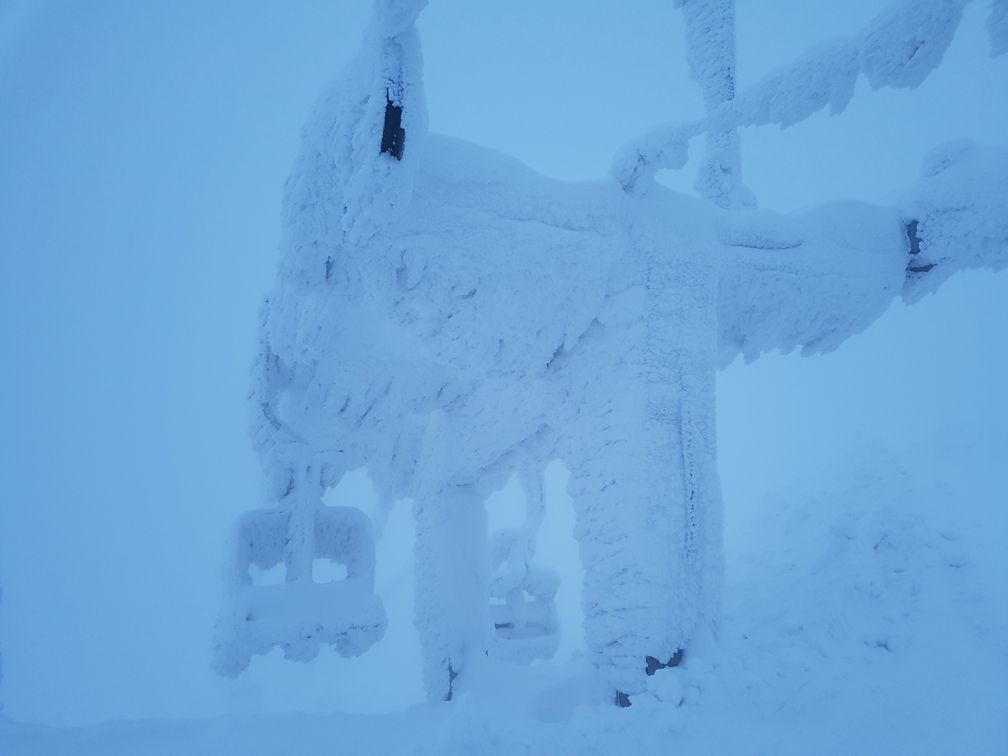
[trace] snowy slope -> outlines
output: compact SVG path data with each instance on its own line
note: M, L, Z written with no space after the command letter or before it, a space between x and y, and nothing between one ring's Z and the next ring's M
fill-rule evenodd
M0 753L29 756L55 754L196 754L477 753L826 753L998 754L1008 745L1008 708L1002 690L1008 667L1008 590L997 537L1007 531L1008 513L983 489L983 474L1008 452L1008 444L957 433L960 442L922 439L942 466L915 466L908 455L880 448L861 450L844 463L845 475L810 490L791 490L729 508L724 622L717 644L709 640L678 669L659 672L631 709L619 710L606 700L606 691L578 661L525 668L496 663L480 670L479 685L450 704L420 706L385 716L293 715L114 723L81 729L46 728L7 722L0 725Z

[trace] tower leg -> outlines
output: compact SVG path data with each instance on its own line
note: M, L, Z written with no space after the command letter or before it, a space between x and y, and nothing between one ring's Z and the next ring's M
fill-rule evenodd
M720 556L720 502L712 449L708 449L702 434L695 431L678 402L664 402L657 414L653 402L643 414L631 413L628 427L608 430L597 443L600 451L572 469L569 490L575 505L576 532L585 573L583 600L586 644L597 667L612 683L616 703L629 706L629 697L646 689L647 677L663 667L678 665L698 624L716 615Z
M422 647L425 690L430 701L451 700L472 658L484 653L489 625L488 600L487 518L483 500L474 486L449 486L415 504L416 536L416 578L415 621Z

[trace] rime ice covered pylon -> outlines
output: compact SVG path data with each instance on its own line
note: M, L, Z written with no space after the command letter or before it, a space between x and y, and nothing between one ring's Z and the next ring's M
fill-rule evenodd
M323 507L322 494L348 470L369 460L378 452L367 445L362 427L357 442L350 438L382 388L369 382L377 375L398 373L385 359L396 359L388 349L378 358L372 351L384 339L369 328L382 328L382 321L368 316L362 300L367 291L352 284L351 249L366 249L408 203L420 145L426 126L418 35L413 22L425 3L414 0L379 0L359 58L322 99L304 129L302 152L286 187L281 267L276 288L263 305L260 348L252 394L253 438L263 464L270 508L247 513L238 525L229 591L215 641L215 665L222 674L237 675L253 655L280 646L289 659L309 660L317 654L320 644L331 644L343 655L359 655L383 635L387 616L374 592L374 537L370 520L354 507ZM343 564L345 580L317 584L313 572L317 559ZM269 570L282 565L283 584L254 586L249 569ZM397 481L388 480L388 492L402 490L403 469ZM332 423L335 401L342 403L335 416L359 421ZM409 152L404 154L406 130L411 134Z
M239 528L231 594L218 629L217 658L220 671L237 675L254 655L280 645L291 658L310 658L324 642L347 654L362 653L384 630L385 614L373 591L373 536L368 519L355 509L323 507L321 495L348 471L365 466L383 500L413 499L416 522L416 623L423 651L426 688L431 699L450 699L474 658L488 652L521 660L550 654L555 646L554 575L535 565L532 545L541 513L541 473L550 460L561 459L569 469L584 578L585 638L594 662L624 699L644 688L649 671L687 647L700 625L716 622L721 568L721 506L715 460L715 374L719 364L776 348L825 351L871 324L900 293L913 299L962 267L1003 267L1008 227L1005 154L959 144L936 154L900 209L839 202L793 218L757 210L729 210L652 185L630 193L615 179L574 183L545 179L504 155L426 132L416 20L422 1L380 1L363 50L346 76L322 99L305 127L302 150L287 186L280 275L262 310L261 346L252 398L255 444L266 471L269 508L249 513ZM530 500L527 526L488 539L484 499L517 474ZM320 586L311 577L317 558L346 564L347 580ZM283 564L286 574L281 585L253 586L248 570Z

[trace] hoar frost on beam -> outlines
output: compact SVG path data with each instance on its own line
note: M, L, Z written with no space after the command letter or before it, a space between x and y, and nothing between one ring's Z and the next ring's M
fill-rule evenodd
M264 305L262 349L258 365L259 379L253 392L253 436L265 470L271 507L247 513L237 528L228 597L219 620L215 643L215 665L222 674L235 675L244 670L252 656L280 646L287 658L308 661L326 644L346 656L359 655L382 637L386 623L385 609L374 593L374 535L370 520L356 508L323 506L322 494L345 473L343 452L336 447L321 455L300 423L290 421L292 411L310 419L311 405L295 408L285 405L290 386L309 381L318 368L317 348L308 348L312 335L298 330L324 316L322 289L348 277L342 250L366 243L391 222L410 199L413 172L427 126L420 75L419 41L414 23L426 0L378 0L362 49L347 74L324 96L307 125L299 165L287 184L280 278L293 284L293 290L280 286ZM319 559L343 565L347 578L329 583L316 582L313 569ZM282 584L254 586L250 571L282 570ZM306 359L293 359L276 344L292 344Z
M862 31L847 38L831 41L810 49L791 64L771 74L746 91L712 109L705 93L708 114L703 119L662 125L620 150L610 171L627 191L649 185L658 169L679 169L686 164L690 139L702 134L723 134L727 128L776 124L783 128L797 123L828 106L834 115L843 112L852 97L858 75L864 74L872 88L914 88L920 85L939 64L954 35L969 0L900 0L876 17ZM692 7L724 8L729 1L684 0L682 4L687 19L691 59L724 60L723 35L701 34L705 25L691 26ZM992 42L992 55L1005 51L1005 0L996 0L988 24ZM703 57L693 49L708 49Z
M707 151L699 171L695 187L700 194L721 207L733 209L753 206L755 202L753 195L742 183L740 145L736 125L721 121L723 106L735 98L736 84L735 0L679 0L677 5L682 8L686 29L687 57L692 77L701 87L709 124L706 134Z

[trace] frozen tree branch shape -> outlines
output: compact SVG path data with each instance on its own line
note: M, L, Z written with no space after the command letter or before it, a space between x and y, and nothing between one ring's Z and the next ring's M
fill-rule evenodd
M237 528L228 597L218 625L215 660L222 674L238 675L254 656L278 645L290 659L310 660L324 643L347 655L362 653L382 636L387 618L374 589L374 535L369 519L355 507L324 507L321 497L348 472L365 466L384 503L411 498L416 522L416 625L423 650L425 687L432 700L451 699L484 653L525 662L556 650L555 576L535 564L534 538L543 514L541 474L557 458L568 467L584 571L585 637L592 659L622 705L645 687L648 674L683 659L699 629L717 624L721 567L721 509L715 450L714 388L717 365L775 349L825 352L872 323L897 295L911 302L965 267L1003 268L1008 258L1008 154L959 143L935 152L897 209L838 202L799 216L718 207L740 205L731 181L712 187L714 203L654 187L645 193L626 192L616 181L560 182L541 177L505 155L427 132L416 20L422 1L380 0L362 51L345 76L321 99L304 129L302 149L286 188L280 272L262 311L260 348L251 400L254 444L266 474L266 508L247 513ZM691 46L692 66L709 90L709 120L723 136L742 123L793 122L826 102L845 105L858 70L877 84L909 86L926 76L948 44L962 3L900 4L853 43L834 44L745 97L727 98L726 68ZM514 474L529 501L525 526L488 537L484 500ZM686 143L678 137L653 139L630 168L635 180ZM319 584L311 566L320 558L345 564L346 580ZM737 164L731 142L717 137L709 146L716 165ZM253 585L253 569L283 571L281 584ZM721 15L729 3L709 3Z
M733 0L683 0L692 72L704 88L707 117L693 121L661 125L621 150L613 162L612 173L627 191L646 187L659 169L679 169L686 164L689 141L706 132L709 141L738 127L770 125L792 126L828 106L834 115L843 112L853 95L858 75L864 74L872 88L914 88L920 85L940 63L956 31L964 9L972 0L899 0L854 36L819 45L749 89L717 104L708 93L721 70L728 70L727 58L720 69L709 63L700 66L695 60L717 60L721 50L730 51L730 66L734 68L734 51L722 39L709 37L710 23L697 23L696 16L718 10L724 18ZM993 56L1008 50L1008 2L1004 0L995 0L988 23ZM693 52L697 49L708 51L706 56ZM703 167L699 184L710 180L703 178Z

